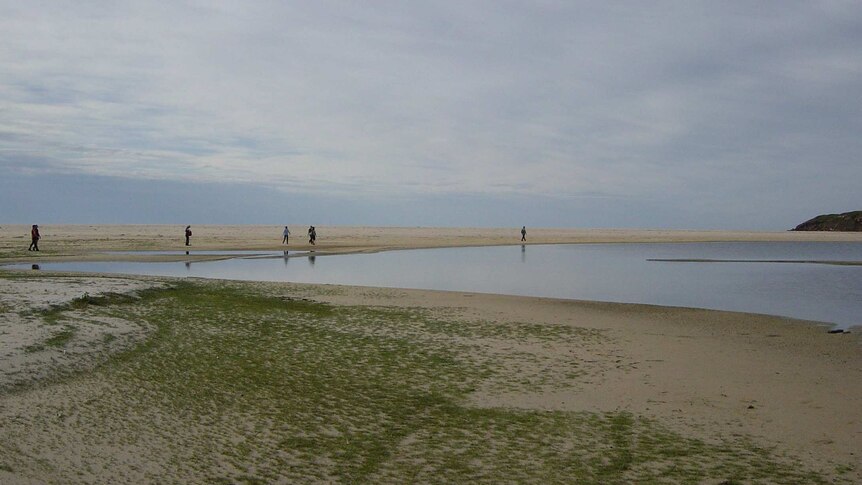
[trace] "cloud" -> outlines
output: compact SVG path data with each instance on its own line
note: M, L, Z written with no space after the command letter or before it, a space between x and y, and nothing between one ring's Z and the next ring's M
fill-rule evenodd
M469 194L493 197L543 195L556 197L675 198L681 205L696 197L727 206L766 198L788 202L789 194L815 189L836 205L853 198L862 169L858 159L862 82L862 14L841 2L598 3L592 2L372 2L68 2L52 1L43 3L3 2L0 6L0 162L11 169L188 182L242 182L292 192L370 196Z

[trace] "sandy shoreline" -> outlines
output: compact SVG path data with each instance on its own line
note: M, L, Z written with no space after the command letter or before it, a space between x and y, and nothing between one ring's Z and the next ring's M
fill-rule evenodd
M860 334L828 335L822 326L783 318L717 311L450 292L268 283L235 283L238 287L340 305L419 309L468 321L498 325L563 325L592 336L582 342L518 349L518 341L501 344L489 339L473 342L492 354L531 352L543 360L518 366L518 375L556 375L570 361L578 361L579 377L563 386L538 390L490 391L479 388L470 397L471 405L480 408L506 408L582 412L626 412L656 420L684 434L708 441L726 437L744 437L830 476L862 484L862 345ZM0 372L8 384L13 377L41 378L47 365L67 365L64 360L87 346L69 344L67 348L25 353L43 336L47 328L26 312L27 294L36 292L54 304L74 298L80 290L69 290L71 280L94 295L104 291L123 292L171 280L162 278L86 277L12 272L27 280L27 287L15 280L0 280L0 308L3 318ZM408 248L505 244L519 244L517 229L319 228L319 251L372 251ZM183 249L180 226L45 226L42 258L99 259L98 251L147 249L160 250ZM597 231L528 229L528 243L748 241L861 241L862 234L812 233L736 233L701 231ZM278 227L261 226L194 226L193 249L282 249ZM0 227L0 250L4 261L30 259L25 243L26 225ZM46 399L44 391L0 395L0 419L25 416L32 399ZM140 338L141 332L117 321L84 321L89 342L99 341L105 331L127 338ZM308 249L305 240L293 237L290 250ZM0 469L0 478L21 479Z
M0 259L11 262L28 261L36 258L58 260L135 260L164 261L189 259L181 256L105 255L106 251L158 250L279 250L304 251L312 249L321 253L370 252L401 249L509 245L521 244L519 228L429 228L317 226L318 241L315 246L309 245L306 233L307 225L290 225L292 234L289 245L281 244L283 226L194 225L191 247L184 246L183 233L184 226L160 225L40 225L43 239L40 243L41 253L33 253L26 250L29 243L29 225L1 225L0 230ZM815 241L862 242L862 233L809 232L693 231L667 230L528 228L526 244L640 243Z

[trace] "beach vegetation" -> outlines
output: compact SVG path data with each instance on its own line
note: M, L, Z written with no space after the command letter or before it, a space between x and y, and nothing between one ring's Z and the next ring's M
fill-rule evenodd
M827 483L824 477L742 437L717 438L708 442L671 430L655 420L625 412L600 413L528 409L472 402L476 394L533 393L578 386L578 380L592 371L576 359L549 357L539 350L554 345L588 349L610 337L599 331L555 324L499 323L461 318L458 314L430 310L325 304L289 295L262 294L252 284L186 281L135 295L86 295L45 313L66 323L83 310L93 315L122 316L153 330L139 345L118 353L93 370L51 381L52 392L63 394L64 400L47 404L38 400L0 427L0 462L22 478L52 483L75 481L124 481L202 483L342 482L347 483L431 482L480 483L695 483L709 479L758 483ZM51 450L79 449L81 461L50 461ZM16 400L44 391L43 382L14 390ZM104 450L137 450L120 460Z
M74 326L70 325L66 325L60 330L53 333L45 339L37 343L25 347L24 351L27 353L37 352L53 348L63 348L74 337L76 330Z

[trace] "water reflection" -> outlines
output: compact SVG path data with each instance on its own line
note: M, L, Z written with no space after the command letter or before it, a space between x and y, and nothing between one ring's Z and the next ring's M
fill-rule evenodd
M688 259L862 261L862 243L687 243L683 244L627 244L535 245L531 247L530 262L526 263L526 245L521 245L519 265L513 255L516 250L513 246L396 251L372 254L323 255L318 262L315 254L308 254L308 265L292 266L288 272L269 259L229 259L191 264L114 262L40 263L44 270L83 271L268 281L434 289L706 308L773 314L813 320L833 322L848 326L862 324L862 266L846 266L790 263L702 262L682 263L647 261L651 259ZM287 265L289 258L283 251L277 251ZM31 267L29 263L10 267L24 269Z
M194 255L208 255L231 256L251 256L280 255L282 251L260 250L194 250ZM106 251L102 254L125 255L145 255L149 256L156 255L188 255L192 254L192 250L133 250L129 251Z

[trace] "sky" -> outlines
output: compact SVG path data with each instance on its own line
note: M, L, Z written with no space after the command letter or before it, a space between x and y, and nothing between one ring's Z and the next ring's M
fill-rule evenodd
M0 223L119 223L336 224L422 226L572 227L784 230L819 214L862 210L862 8L854 1L461 1L107 1L0 1Z

